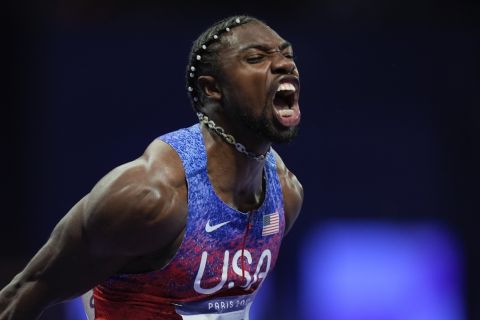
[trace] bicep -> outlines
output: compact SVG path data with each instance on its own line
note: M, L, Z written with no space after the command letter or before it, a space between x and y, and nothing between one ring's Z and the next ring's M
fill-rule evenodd
M94 254L102 256L106 255L132 257L144 256L161 250L177 237L183 226L186 213L183 204L184 193L165 185L154 185L145 182L147 178L138 177L133 179L126 174L106 187L107 192L94 188L93 192L94 196L86 203L85 230L85 236Z
M56 226L48 240L22 272L22 281L35 285L35 290L47 304L58 302L81 294L110 276L117 273L132 259L161 249L172 240L179 229L169 223L169 215L164 213L171 208L164 199L172 197L168 188L154 188L145 182L145 172L137 162L130 165L113 171L98 183L88 195L78 202Z

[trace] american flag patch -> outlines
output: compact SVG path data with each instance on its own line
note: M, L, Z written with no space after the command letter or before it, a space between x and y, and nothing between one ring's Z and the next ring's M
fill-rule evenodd
M279 214L276 212L269 214L263 216L263 223L262 236L266 236L278 233L279 231Z

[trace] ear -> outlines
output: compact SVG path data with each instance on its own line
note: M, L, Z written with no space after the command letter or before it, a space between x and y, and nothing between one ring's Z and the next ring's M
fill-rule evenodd
M217 101L218 102L221 100L222 96L221 91L219 87L215 78L211 76L199 76L197 80L199 86L203 93L206 98Z

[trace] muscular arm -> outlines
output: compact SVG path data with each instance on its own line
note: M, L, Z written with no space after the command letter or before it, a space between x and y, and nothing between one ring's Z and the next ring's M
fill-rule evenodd
M120 270L133 258L162 250L180 234L184 226L186 210L183 204L183 173L173 165L177 160L162 142L157 141L152 144L141 158L117 168L105 176L92 190L89 194L79 201L55 227L49 239L28 264L0 293L0 320L15 319L36 319L46 307L56 303L81 294Z
M277 172L281 183L284 202L285 216L286 220L285 235L289 232L296 220L300 212L303 202L304 195L303 191L303 187L294 174L290 171L288 169L278 154L274 150L275 154L277 167Z

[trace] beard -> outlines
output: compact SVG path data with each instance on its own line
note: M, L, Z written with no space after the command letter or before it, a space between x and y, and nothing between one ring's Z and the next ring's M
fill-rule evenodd
M241 112L238 112L237 117L245 126L253 130L257 134L269 141L273 143L287 143L292 141L298 134L299 126L290 127L286 127L277 122L276 118L269 119L267 115L267 107L265 107L262 113L258 119L249 114Z

